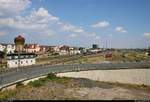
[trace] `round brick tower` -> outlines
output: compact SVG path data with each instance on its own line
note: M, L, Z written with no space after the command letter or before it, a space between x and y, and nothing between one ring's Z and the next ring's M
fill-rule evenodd
M15 37L14 41L17 53L18 52L22 52L24 48L25 39L20 35L16 37Z

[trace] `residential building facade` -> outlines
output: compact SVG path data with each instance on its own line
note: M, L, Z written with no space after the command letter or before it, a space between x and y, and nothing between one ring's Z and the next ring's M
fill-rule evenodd
M25 51L29 53L38 53L40 50L40 45L38 44L26 44L25 47Z

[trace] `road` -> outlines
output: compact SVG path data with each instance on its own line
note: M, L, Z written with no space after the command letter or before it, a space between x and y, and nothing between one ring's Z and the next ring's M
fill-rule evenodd
M150 62L127 62L125 63L108 63L92 64L82 64L66 65L43 65L28 67L21 68L17 71L16 69L11 70L4 73L1 73L0 78L0 87L6 86L10 84L14 83L20 80L25 80L40 76L49 74L50 73L60 73L69 72L78 71L95 70L108 70L125 69L146 69L146 68L150 69Z

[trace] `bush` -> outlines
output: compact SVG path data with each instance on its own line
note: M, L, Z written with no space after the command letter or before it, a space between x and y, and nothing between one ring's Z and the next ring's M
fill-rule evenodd
M63 83L69 82L67 81L71 78L63 77L62 78L55 76L57 75L50 73L52 74L48 74L46 78L42 78L38 80L29 82L29 86L30 85L34 87L38 87L42 86L45 82L49 81L53 81Z
M54 79L58 77L54 74L52 73L51 73L47 75L48 80L49 79Z
M39 80L35 80L37 81L32 81L28 84L34 87L39 87L43 85L43 82Z
M47 80L52 81L59 82L60 83L64 83L69 82L67 81L71 78L65 77L58 77L54 74L50 73L52 74L48 74L47 79Z
M23 86L23 83L21 82L17 82L16 84L16 88L17 87Z

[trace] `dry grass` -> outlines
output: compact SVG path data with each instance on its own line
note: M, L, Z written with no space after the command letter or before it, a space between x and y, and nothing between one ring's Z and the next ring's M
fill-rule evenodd
M150 93L150 87L145 85L137 85L116 83L106 82L93 81L88 79L78 78L57 77L55 75L51 74L46 77L47 78L42 78L36 81L34 81L25 86L20 83L18 83L17 88L13 90L8 90L1 92L0 93L0 99L2 100L11 99L28 100L26 99L33 100L71 100L94 99L105 99L107 97L107 93L109 97L111 91L114 91L114 96L112 96L109 98L114 97L113 99L123 99L123 97L121 96L115 96L118 93L116 92L120 92L120 95L126 95L126 97L131 94L132 96L132 93L134 97L131 98L135 99L134 98L136 99L140 97L140 99L143 99L145 97L147 98L146 94ZM105 93L105 97L103 97L104 93L101 97L101 93L98 93L100 92ZM126 91L130 93L128 95L126 92ZM136 92L139 92L139 94L136 94ZM144 92L145 93L144 96L142 93ZM138 96L142 94L143 96ZM126 90L130 90L130 92L128 91ZM97 95L96 92L98 92ZM96 95L97 96L93 96L94 95Z

